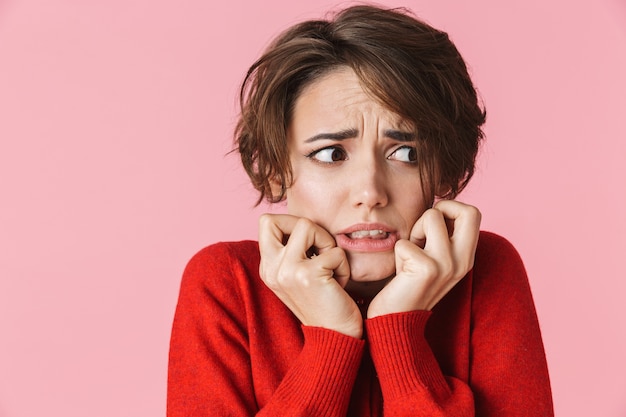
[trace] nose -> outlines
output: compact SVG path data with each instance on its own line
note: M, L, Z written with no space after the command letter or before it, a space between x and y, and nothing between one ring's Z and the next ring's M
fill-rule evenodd
M384 207L388 204L389 197L387 179L385 172L380 162L373 158L368 158L368 160L359 165L349 180L352 183L351 188L351 197L353 206L369 209Z

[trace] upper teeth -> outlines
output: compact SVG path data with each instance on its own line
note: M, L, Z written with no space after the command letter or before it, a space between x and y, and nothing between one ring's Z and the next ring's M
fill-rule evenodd
M349 236L351 238L357 238L372 237L384 234L387 233L382 230L376 229L378 230L361 230L350 233Z

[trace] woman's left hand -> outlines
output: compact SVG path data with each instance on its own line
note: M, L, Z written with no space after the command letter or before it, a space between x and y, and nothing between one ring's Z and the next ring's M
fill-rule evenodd
M368 318L394 313L418 310L431 310L467 273L473 266L475 253L478 240L481 215L477 208L453 200L442 200L422 215L412 228L409 240L402 239L395 243L396 276L384 287L372 301L367 312Z

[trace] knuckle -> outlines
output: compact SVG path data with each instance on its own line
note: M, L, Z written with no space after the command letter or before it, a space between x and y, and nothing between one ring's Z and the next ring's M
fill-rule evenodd
M274 287L273 289L281 289L288 288L290 284L290 282L289 278L291 274L286 270L284 268L278 272L275 276L275 277L272 281L272 283Z
M312 228L313 228L313 222L310 220L306 218L299 218L296 222L295 229L296 229L300 231L306 231Z
M293 281L299 285L301 285L308 286L309 280L309 271L305 268L300 267L295 270L293 274Z
M423 215L427 219L431 219L442 216L441 215L441 213L438 209L434 208L430 208L426 210Z
M329 256L332 256L342 260L346 260L347 259L346 252L341 248L337 246L331 247L328 251Z
M478 221L480 221L482 217L482 214L478 208L474 206L467 206L466 212L467 211L469 216L474 219Z
M299 266L301 267L285 268L281 269L274 280L268 285L271 289L280 291L286 293L292 292L300 288L310 286L310 274L306 267Z
M439 222L443 220L443 213L439 210L435 208L431 208L424 212L423 216L425 224L432 224L436 222Z
M273 223L272 216L271 214L265 213L260 215L259 220L259 227L263 229L267 228L267 227Z
M399 239L395 244L395 251L398 252L403 253L409 249L410 242L408 240L404 239Z

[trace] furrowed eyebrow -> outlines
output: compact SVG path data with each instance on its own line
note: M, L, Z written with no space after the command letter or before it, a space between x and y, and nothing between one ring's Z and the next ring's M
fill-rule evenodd
M357 137L359 133L357 129L348 129L342 131L336 132L320 133L306 140L305 143L309 143L326 139L340 141ZM385 137L396 140L400 142L413 142L415 139L415 134L411 132L400 131L393 129L388 129L383 132Z
M414 142L415 140L415 134L411 132L400 131L398 130L389 129L384 131L384 135L389 138L402 142Z
M339 141L357 137L358 135L358 129L348 129L341 131L337 132L321 133L314 136L306 140L305 139L305 143L310 143L319 140L327 139Z

